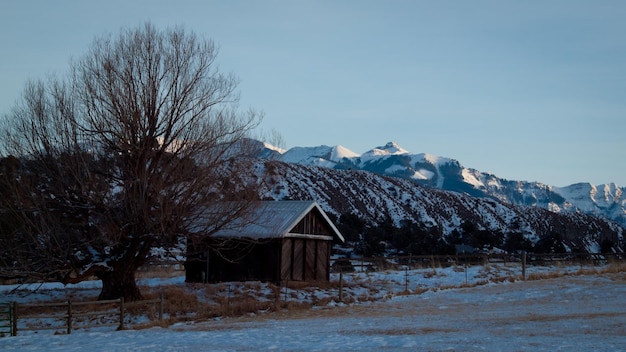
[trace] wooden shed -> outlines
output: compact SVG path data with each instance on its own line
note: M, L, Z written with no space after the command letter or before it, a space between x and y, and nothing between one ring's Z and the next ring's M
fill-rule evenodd
M222 230L206 238L201 244L202 248L196 248L188 252L186 267L186 282L258 281L279 282L284 281L329 281L331 245L335 241L344 243L343 237L318 204L313 201L264 201L254 208L253 221L235 230Z

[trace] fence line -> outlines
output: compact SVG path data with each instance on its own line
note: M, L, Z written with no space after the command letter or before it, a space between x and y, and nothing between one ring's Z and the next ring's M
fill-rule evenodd
M163 316L163 294L157 299L136 301L132 302L124 302L123 298L111 300L74 302L70 300L64 302L31 304L4 303L4 305L11 307L9 312L11 324L10 335L15 337L18 332L18 321L53 319L57 321L63 321L63 325L57 324L42 325L22 326L19 330L28 330L32 331L65 329L67 334L71 334L72 330L80 328L114 326L118 326L118 329L124 329L125 321L125 317L128 312L128 308L134 306L156 304L158 309L158 320L162 322ZM107 317L105 316L117 315L117 321L113 320L113 323L103 323L97 324L93 323L81 324L78 328L74 325L79 317ZM91 310L85 311L77 311L80 306L90 306ZM102 307L108 305L110 307Z
M525 253L472 253L470 254L440 255L409 255L370 257L336 258L331 259L331 266L335 272L360 271L373 271L404 268L418 268L443 267L461 264L466 265L483 265L491 263L514 263L530 265L549 265L559 263L563 264L588 265L596 265L608 263L621 263L626 262L626 253L551 253L547 254Z
M484 265L494 263L521 265L523 278L525 278L525 266L562 264L567 265L604 265L610 263L621 265L626 261L626 254L576 253L539 254L532 253L497 254L474 253L470 254L446 255L411 255L380 257L332 258L331 262L334 272L339 274L339 282L331 283L331 286L338 296L339 302L344 302L344 274L353 271L361 271L394 270L405 271L404 290L409 292L409 270L421 268L437 268L461 265L466 267L466 284L467 282L467 267L474 265ZM77 302L70 301L55 303L32 304L0 303L0 336L7 334L14 335L18 334L18 320L20 323L19 330L28 330L65 329L68 334L77 329L92 327L116 326L120 329L124 329L125 319L132 311L130 307L141 305L157 305L159 322L163 319L163 295L157 299L132 302L120 300ZM276 302L288 304L295 290L297 297L302 284L296 282L281 282L273 294ZM225 302L221 303L223 310L227 311L236 310L234 299L238 294L229 283L225 292ZM85 317L99 317L103 323L99 324L93 319L82 319ZM39 320L38 324L26 324L30 321ZM246 297L247 293L241 293L241 297ZM268 301L262 300L264 307ZM45 318L53 321L46 322ZM43 320L46 324L41 324Z
M404 292L409 292L409 270L431 268L442 268L463 265L465 273L465 285L468 285L468 266L483 266L491 264L519 265L521 270L521 280L528 279L526 272L528 266L543 266L550 267L554 266L579 265L581 269L585 266L596 266L617 265L617 270L621 271L623 266L626 262L626 253L564 253L538 254L521 252L516 254L499 253L495 254L480 253L451 255L428 255L375 257L335 258L331 259L332 266L335 273L339 273L339 284L338 300L343 303L344 289L344 273L354 272L405 271Z

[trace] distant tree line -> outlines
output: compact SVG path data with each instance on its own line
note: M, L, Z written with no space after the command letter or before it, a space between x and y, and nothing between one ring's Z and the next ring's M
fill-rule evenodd
M556 231L551 231L539 235L539 239L533 243L520 228L519 223L514 222L508 232L486 229L481 229L471 221L465 221L448 235L444 235L439 228L433 227L407 220L401 221L401 226L396 226L390 216L372 225L353 213L344 213L337 220L337 226L349 244L354 247L355 253L367 257L374 257L388 255L448 255L457 253L456 245L463 245L463 248L471 248L475 251L489 251L497 248L510 253L518 253L524 251L530 253L566 253L568 248L574 252L587 252L581 242L566 243L564 235ZM605 239L600 243L601 253L611 253L617 249L616 244L609 240Z

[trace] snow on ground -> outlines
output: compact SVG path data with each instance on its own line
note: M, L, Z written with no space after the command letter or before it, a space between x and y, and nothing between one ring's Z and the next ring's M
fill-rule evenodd
M271 350L302 351L355 350L504 351L626 351L626 272L604 273L593 267L594 275L571 275L580 271L581 267L528 267L528 275L533 276L560 271L561 277L528 281L519 281L519 266L491 265L484 267L457 267L344 274L345 293L354 303L344 304L336 300L308 309L290 310L176 323L166 328L157 327L140 330L113 331L114 328L76 331L69 335L55 335L51 330L0 339L3 351L228 351ZM32 295L24 295L33 287L0 286L0 300L43 301L78 292L97 294L98 283L85 283L66 290L48 283ZM140 284L154 286L165 285L186 286L180 277L162 280L155 279L145 280ZM337 298L335 289L319 289L296 296L305 301L309 295L328 295ZM401 292L408 288L412 294L406 295Z

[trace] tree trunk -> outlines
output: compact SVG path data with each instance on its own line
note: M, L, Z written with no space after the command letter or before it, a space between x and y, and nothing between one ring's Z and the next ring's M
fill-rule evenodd
M98 278L102 281L102 289L98 298L100 300L117 299L123 297L125 301L134 301L143 299L141 293L135 282L135 270L127 269L128 270L116 271L110 271L98 274Z
M126 234L123 238L127 239L113 250L113 256L117 256L117 260L111 260L107 262L110 269L96 275L102 282L102 289L98 300L103 300L123 298L127 301L135 301L143 299L141 293L135 282L135 274L140 266L144 264L149 253L153 240L151 235L136 237ZM128 233L133 233L135 229L130 229Z

